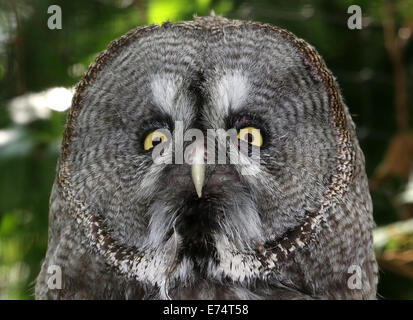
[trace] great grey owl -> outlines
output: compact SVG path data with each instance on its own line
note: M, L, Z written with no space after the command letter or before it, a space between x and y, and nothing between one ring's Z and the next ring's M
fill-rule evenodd
M372 243L373 217L363 155L358 143L354 125L334 78L314 48L287 31L265 24L233 20L212 16L179 23L168 23L137 28L111 43L89 68L77 87L69 114L50 202L48 251L37 281L35 293L38 299L362 299L375 299L378 271ZM239 153L240 162L221 161L205 156L216 149L204 147L211 139L218 142L215 147L224 145L224 160L247 144L247 152ZM174 151L179 144L192 150L192 162L178 163L179 154ZM202 144L184 134L191 128L205 134ZM61 272L60 287L49 281L59 268ZM231 129L238 133L236 140L221 135ZM154 159L154 148L164 145L161 151ZM201 151L203 161L193 161ZM221 134L207 135L208 129ZM155 161L166 157L172 161Z

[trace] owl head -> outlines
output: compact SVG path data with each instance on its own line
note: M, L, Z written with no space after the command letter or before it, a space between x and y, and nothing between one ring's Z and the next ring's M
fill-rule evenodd
M91 251L100 257L121 276L166 289L189 284L201 279L220 282L229 281L247 285L259 280L288 278L286 269L307 259L309 268L324 260L315 257L329 246L341 254L340 261L349 262L357 259L358 253L344 252L352 240L366 252L370 250L371 206L364 169L364 159L355 137L354 126L332 75L314 48L285 30L263 24L230 20L218 17L203 17L193 21L136 28L110 44L105 52L98 56L77 87L64 136L57 178L58 186L69 209L69 221L78 227ZM367 227L362 237L352 230L335 237L350 224Z

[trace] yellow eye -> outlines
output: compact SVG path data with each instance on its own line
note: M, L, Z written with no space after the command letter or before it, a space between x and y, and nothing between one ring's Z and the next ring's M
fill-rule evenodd
M263 139L259 129L254 127L247 127L240 129L238 133L238 139L242 140L249 143L250 144L260 147L263 143Z
M160 131L153 131L147 135L144 141L144 150L148 150L154 147L159 144L167 141L167 138L165 134Z

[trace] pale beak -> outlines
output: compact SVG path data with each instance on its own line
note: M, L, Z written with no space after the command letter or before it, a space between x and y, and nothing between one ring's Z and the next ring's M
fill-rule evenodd
M191 172L193 181L198 197L201 198L202 194L202 189L204 184L205 176L205 164L193 163L195 164L192 164Z
M192 160L191 171L192 178L198 197L201 198L202 194L202 189L204 184L205 178L205 173L204 152L204 148L202 147L196 147L194 155Z

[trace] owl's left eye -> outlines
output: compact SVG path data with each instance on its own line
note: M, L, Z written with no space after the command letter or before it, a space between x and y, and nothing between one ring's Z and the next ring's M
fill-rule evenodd
M249 126L251 127L245 127L240 129L238 133L238 139L242 140L252 145L256 146L261 147L263 143L263 139L261 133L260 134L260 129L253 127Z
M144 141L144 150L148 150L154 147L159 144L167 141L168 140L165 134L160 131L156 130L151 132L146 136L146 137Z

